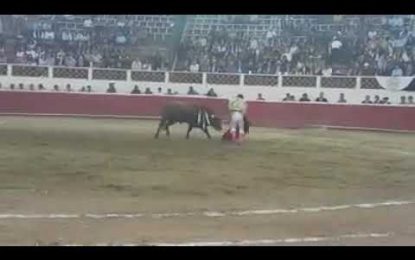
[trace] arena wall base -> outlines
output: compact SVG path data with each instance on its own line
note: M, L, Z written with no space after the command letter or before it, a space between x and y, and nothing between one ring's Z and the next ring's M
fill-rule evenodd
M172 102L183 102L191 104L202 104L211 108L220 118L228 120L227 99L181 96L146 95L71 93L41 92L11 91L0 91L0 115L6 115L71 116L80 117L142 119L158 119L162 108L166 104ZM355 130L362 130L415 131L415 107L386 105L359 105L285 102L260 102L254 101L248 103L248 117L253 126L264 127L299 128L313 127L318 126L332 128Z

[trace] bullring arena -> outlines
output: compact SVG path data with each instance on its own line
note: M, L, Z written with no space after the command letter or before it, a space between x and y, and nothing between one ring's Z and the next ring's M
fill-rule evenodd
M9 58L0 68L0 245L77 246L262 246L369 245L390 246L415 245L415 105L408 102L414 93L415 79L413 75L398 76L355 73L338 75L315 73L267 71L231 72L206 71L192 63L192 72L177 67L188 65L185 61L178 61L175 69L144 70L128 64L127 68L96 65L36 64L12 63ZM161 110L167 103L178 102L209 107L225 123L222 131L209 130L213 139L207 139L202 131L194 129L189 140L185 139L187 124L172 125L170 138L162 132L159 139L154 138ZM243 92L248 104L247 116L252 124L249 134L241 146L221 141L222 134L228 129L228 100ZM44 15L42 21L61 19L60 25L75 24L81 33L93 29L94 18ZM147 24L147 20L162 24L154 33L155 39L160 29L173 30L172 21L184 17L130 15L140 23ZM199 23L215 23L197 15L183 24L182 35L197 33ZM257 28L254 32L267 38L267 44L273 45L279 38ZM390 103L361 103L367 97L388 97ZM147 88L152 94L131 94L135 85L143 92ZM44 29L33 29L39 43ZM314 102L322 92L329 102ZM295 96L297 101L283 101L287 93ZM304 92L312 101L298 102ZM294 51L309 46L295 42ZM185 94L191 85L199 94ZM217 93L217 97L205 96L212 88ZM284 18L259 16L274 22ZM314 24L318 30L332 27ZM344 94L346 102L338 102L340 94ZM116 88L115 94L108 90L110 85ZM266 100L256 100L260 93ZM338 35L338 22L333 32ZM102 21L114 18L102 16Z
M254 125L246 142L240 147L220 142L221 133L211 130L214 139L208 140L201 131L194 130L189 141L184 139L186 127L182 125L173 125L170 137L153 138L158 123L149 116L146 120L133 118L77 115L76 111L92 109L90 105L103 99L104 94L48 93L12 92L0 92L3 115L0 119L1 168L0 241L1 245L414 245L414 174L415 140L411 131L391 132L377 132L335 130L325 127L299 127L299 122L279 120L280 124L297 125L291 128L257 127L258 122L251 116ZM118 109L127 109L129 105L125 99L134 99L133 104L155 104L148 111L161 106L156 100L164 97L118 95L105 98L115 114ZM171 96L172 100L187 100L191 103L212 102L219 109L225 100ZM405 107L377 107L397 120ZM284 106L278 109L289 114L293 104L270 103L259 106ZM356 106L355 119L372 107ZM312 109L307 107L309 119L313 117ZM250 102L251 112L255 113L255 103ZM312 107L337 105L307 104ZM386 123L381 120L370 122L378 125ZM49 114L51 107L60 114ZM149 103L140 99L154 99ZM133 113L146 110L137 108Z

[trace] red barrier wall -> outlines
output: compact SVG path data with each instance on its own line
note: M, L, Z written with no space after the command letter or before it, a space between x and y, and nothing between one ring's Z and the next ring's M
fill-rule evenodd
M163 105L172 101L180 101L203 104L211 108L223 119L227 119L227 100L214 98L181 97L177 96L135 95L67 93L0 91L0 113L44 114L91 115L136 116L158 116ZM401 130L408 130L415 131L415 107L385 106L355 105L315 104L267 102L249 102L248 113L249 118L255 126L288 127L304 127L312 125L318 125Z

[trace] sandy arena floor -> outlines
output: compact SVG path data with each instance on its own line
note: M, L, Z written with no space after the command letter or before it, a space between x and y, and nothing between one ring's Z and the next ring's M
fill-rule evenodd
M352 132L316 129L292 130L253 128L248 140L242 147L221 143L220 133L214 133L213 140L207 140L202 133L195 130L190 140L185 140L185 125L172 126L170 139L163 136L158 140L152 139L158 122L153 121L61 118L0 117L0 245L25 245L78 244L82 245L113 244L153 245L162 243L193 245L241 245L415 245L415 136L411 134Z

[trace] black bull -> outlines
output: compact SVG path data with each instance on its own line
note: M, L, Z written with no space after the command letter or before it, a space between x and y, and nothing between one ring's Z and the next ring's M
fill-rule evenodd
M206 135L210 139L211 137L208 130L208 126L212 126L215 130L219 131L222 130L222 123L221 119L216 116L209 108L203 106L197 105L185 104L179 103L167 104L169 105L164 106L161 112L161 119L156 133L154 138L158 138L161 130L163 129L166 131L166 135L169 136L170 135L169 126L170 126L176 123L188 123L188 128L186 138L189 138L190 131L194 128L200 128Z

